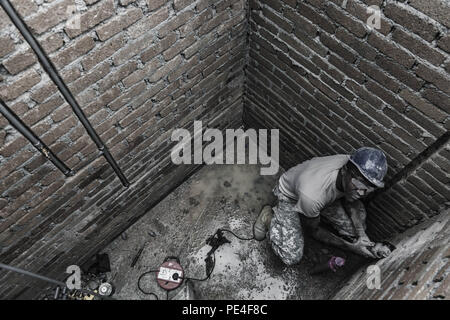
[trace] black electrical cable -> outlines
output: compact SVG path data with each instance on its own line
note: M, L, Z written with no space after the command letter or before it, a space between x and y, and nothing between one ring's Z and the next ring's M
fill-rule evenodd
M251 238L244 238L237 235L233 232L231 230L223 229L219 229L219 230L230 233L237 238L243 241L247 241L254 240L255 238L254 234Z
M208 280L211 276L215 268L216 264L216 260L215 253L213 253L213 263L212 267L210 271L206 276L206 277L202 279L189 277L180 277L180 279L183 279L187 281L197 281L202 282ZM142 278L146 275L150 273L158 272L160 270L151 270L141 274L138 280L138 289L143 293L147 295L151 295L155 296L157 300L159 300L157 295L156 294L152 292L148 292L144 291L140 285L140 282ZM218 229L218 231L228 232L238 239L244 241L248 241L255 240L255 236L254 235L250 238L246 238L236 235L233 231L226 229ZM166 291L166 299L168 300L169 295L169 291L167 289ZM256 222L256 220L253 224L253 229Z
M213 265L210 272L209 273L206 277L202 279L186 277L186 281L190 281L189 280L202 282L208 280L213 272L216 264L216 260L215 253L213 253Z
M152 273L158 272L160 270L149 270L149 271L142 273L139 277L137 285L138 285L138 288L143 294L148 295L152 295L157 299L155 300L159 300L158 296L154 293L152 292L148 292L143 290L140 284L141 279L146 275Z
M0 263L0 269L3 269L9 271L18 273L34 278L54 284L55 284L64 288L67 288L67 284L64 282L60 281L35 273L16 267ZM97 293L87 289L83 289L81 288L79 289L74 289L77 291L81 292L85 294L93 295L102 299L111 300L115 300L114 298L107 296L103 296Z

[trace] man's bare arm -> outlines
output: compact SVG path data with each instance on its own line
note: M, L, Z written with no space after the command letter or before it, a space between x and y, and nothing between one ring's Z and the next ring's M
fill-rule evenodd
M364 223L367 214L364 205L362 201L358 200L358 201L349 202L345 201L344 203L344 207L347 213L350 217L355 228L357 234L359 238L359 243L369 246L373 246L374 244L369 238L365 232Z
M364 246L356 245L341 238L335 235L329 231L324 228L320 226L320 216L314 218L305 218L305 226L307 230L312 236L315 239L324 243L344 249L350 250L358 254L362 255L366 257L374 258L374 255L368 250Z
M375 243L370 240L365 231L364 224L367 215L365 207L362 201L358 200L359 201L347 202L344 203L344 207L346 211L350 216L359 238L356 243L353 244L356 246L360 246L367 247L367 250L371 252L375 258L381 258L386 257L390 254L391 250L386 246L381 243Z

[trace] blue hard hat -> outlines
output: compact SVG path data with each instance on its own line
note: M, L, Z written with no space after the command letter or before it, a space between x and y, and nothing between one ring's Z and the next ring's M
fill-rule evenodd
M385 154L380 150L375 148L367 147L362 147L355 151L350 157L350 162L354 164L358 169L363 176L370 182L380 188L384 186L383 179L386 174L387 170L387 162Z

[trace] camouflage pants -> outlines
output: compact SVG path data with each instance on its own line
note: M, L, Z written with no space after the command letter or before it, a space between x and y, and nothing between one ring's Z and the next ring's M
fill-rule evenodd
M273 209L274 213L271 222L268 234L269 240L274 251L286 265L292 265L300 262L302 258L303 254L304 243L303 232L301 224L300 215L294 208L296 201L282 194L277 185L273 190L274 195L278 198L278 204ZM341 236L348 238L352 238L356 237L356 233L354 229L353 224L350 218L346 213L339 199L321 211L321 221L329 225Z

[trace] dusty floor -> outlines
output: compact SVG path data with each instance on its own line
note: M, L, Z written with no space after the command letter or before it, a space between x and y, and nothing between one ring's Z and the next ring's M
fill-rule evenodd
M249 165L217 165L203 167L113 242L103 251L109 254L112 272L107 276L116 288L114 297L118 299L155 299L140 292L137 286L137 280L143 272L158 268L166 256L178 256L188 277L205 278L205 257L210 248L204 241L219 228L227 228L244 237L252 237L252 225L263 205L268 202L277 177L271 176L260 176L258 167ZM272 251L267 240L260 242L254 241L242 241L225 232L232 244L225 244L216 251L216 266L209 280L202 282L194 282L197 299L327 299L344 280L362 263L359 258L325 246L310 239L306 239L307 250L301 263L294 267L285 267ZM347 256L347 263L344 269L337 272L310 276L309 271L320 261L325 261L331 255ZM154 273L142 278L141 285L145 291L152 291L161 299L166 299L166 292L157 286ZM134 267L130 266L137 252L144 246L142 254ZM169 298L177 294L178 289L169 293Z

